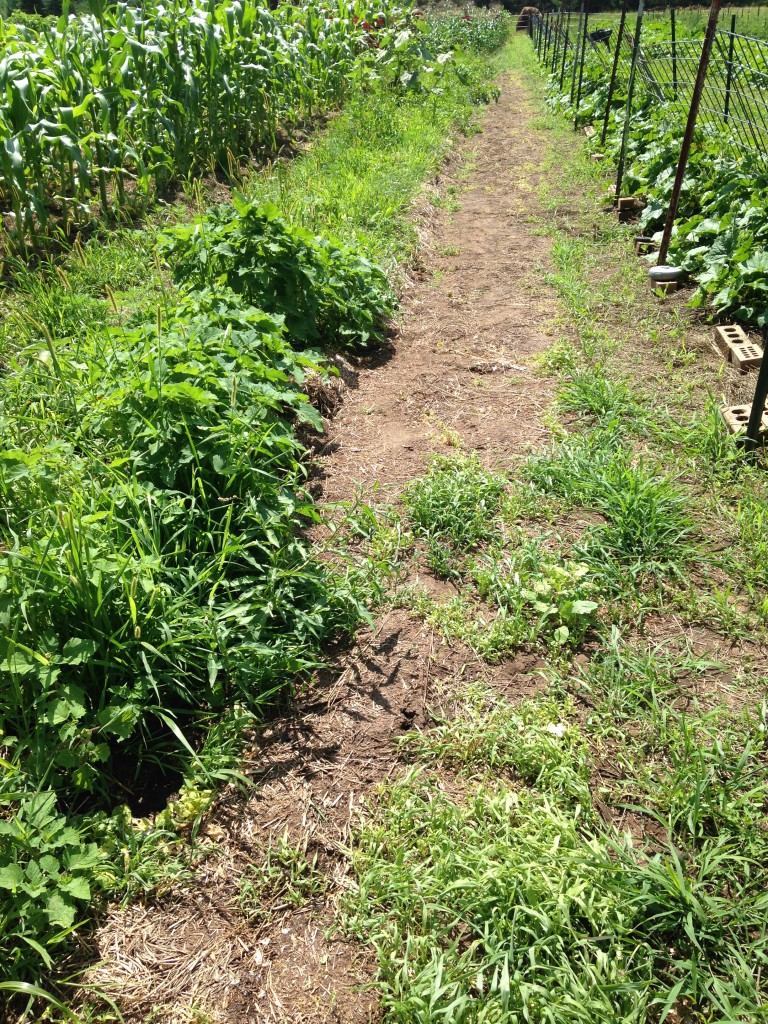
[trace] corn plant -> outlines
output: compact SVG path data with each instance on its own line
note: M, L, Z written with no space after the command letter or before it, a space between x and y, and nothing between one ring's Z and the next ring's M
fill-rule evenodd
M123 2L88 15L64 17L40 29L0 22L0 202L12 246L21 251L49 234L67 236L94 217L121 217L139 212L172 181L215 167L229 174L254 152L275 150L280 132L340 102L356 77L367 67L374 71L418 37L417 22L396 6L372 15L363 0L340 0L329 6L282 7L274 13L250 0L214 4L201 0L166 5L135 8Z

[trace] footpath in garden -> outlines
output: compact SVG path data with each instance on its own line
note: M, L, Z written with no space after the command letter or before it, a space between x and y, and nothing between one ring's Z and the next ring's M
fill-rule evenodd
M414 726L426 724L425 703L440 678L492 676L493 684L521 695L537 686L537 658L525 656L492 669L464 650L453 650L403 610L391 610L362 635L342 669L264 733L244 770L258 785L246 804L238 794L224 797L206 835L221 851L205 863L192 886L175 892L151 908L136 906L109 919L95 938L103 966L93 969L89 980L104 987L135 1020L161 1005L173 1020L186 1020L191 1006L231 1023L255 1020L364 1022L376 1017L377 995L366 988L376 968L355 945L325 935L334 922L333 907L348 870L343 851L358 809L398 764L393 740ZM549 239L535 231L536 193L546 172L543 139L528 125L535 112L515 75L503 76L499 101L485 109L482 132L467 139L448 159L435 185L437 202L419 203L421 246L418 266L409 275L391 349L356 374L320 459L323 501L348 500L362 487L367 501L376 500L374 485L391 501L405 482L422 472L431 451L451 451L456 441L480 452L489 464L513 462L546 437L542 416L551 400L550 386L531 361L553 343L555 306L552 291L541 283L549 265ZM231 910L244 869L285 838L316 856L331 885L297 911L277 900L251 928Z
M415 212L422 236L419 264L409 275L391 347L345 371L344 402L316 453L315 492L330 516L345 520L334 540L379 576L384 598L353 646L286 712L256 736L242 769L255 787L221 794L200 833L213 846L192 877L151 904L111 915L96 934L91 983L107 991L131 1022L366 1024L384 1019L523 1019L561 1022L763 1020L766 1002L760 965L768 954L765 813L768 651L768 547L763 538L768 509L763 474L724 433L716 405L744 396L745 379L715 356L704 316L687 309L688 292L661 301L651 294L626 226L600 207L606 184L569 125L547 110L527 39L512 43L515 70L500 79L501 97L483 115L483 131L460 144Z

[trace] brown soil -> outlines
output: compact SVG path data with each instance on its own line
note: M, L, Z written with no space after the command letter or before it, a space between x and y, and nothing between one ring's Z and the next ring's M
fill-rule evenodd
M108 991L127 1019L178 1022L309 1021L326 1024L361 1024L379 1019L373 959L334 932L334 909L349 882L346 850L351 827L381 781L398 767L397 738L425 724L428 696L480 676L512 698L534 693L541 684L538 659L526 655L490 669L459 644L451 645L401 610L392 610L363 635L329 680L319 680L290 713L254 738L254 748L243 770L257 785L246 797L233 789L224 793L204 837L217 845L191 884L145 906L109 915L95 937L98 966L91 969L87 981ZM360 485L368 493L376 482L390 497L422 470L430 452L458 442L480 451L489 463L513 463L547 435L540 417L551 401L551 383L535 372L532 359L551 344L556 307L552 294L542 282L549 260L549 240L534 232L537 187L543 174L544 145L527 125L533 113L518 82L503 81L500 101L486 110L482 133L466 141L447 163L436 185L442 197L459 196L422 219L420 265L408 279L393 344L386 358L347 377L346 399L319 460L325 501L348 499ZM329 880L328 889L299 908L272 901L250 922L239 910L239 877L283 836L304 848Z
M535 373L534 358L553 342L555 306L551 292L542 282L549 260L549 239L534 233L533 219L537 213L536 192L543 175L544 144L527 125L532 113L519 89L504 84L500 100L486 112L483 132L470 140L447 163L436 183L444 197L458 188L459 210L442 209L432 217L421 248L420 265L408 278L390 359L362 371L332 428L331 453L320 459L325 478L323 495L328 502L349 498L358 484L367 492L376 481L385 491L398 488L422 471L427 454L459 439L469 449L478 449L489 462L517 460L547 435L540 418L551 399L550 383Z

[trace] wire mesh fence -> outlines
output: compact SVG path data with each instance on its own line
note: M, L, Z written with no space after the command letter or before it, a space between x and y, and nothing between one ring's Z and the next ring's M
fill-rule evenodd
M575 20L562 11L533 18L531 33L539 55L578 123L602 122L600 142L604 144L613 115L612 153L617 154L616 206L639 202L641 228L654 232L640 235L657 265L650 271L674 271L675 281L693 273L699 296L708 296L715 311L732 312L735 317L768 332L768 289L764 278L768 257L765 231L766 191L768 184L768 39L737 31L737 16L730 12L719 26L720 0L712 0L704 35L680 31L675 9L666 12L666 22L655 13L644 25L644 0L639 0L638 11L627 11L626 0L619 17L590 19L586 0ZM768 394L768 359L762 359L746 435L749 445L756 445ZM634 162L629 172L631 197L621 197L627 161ZM672 250L672 266L665 264Z
M635 56L637 105L644 99L664 105L669 115L684 123L691 104L703 43L701 38L677 37L680 26L673 9L663 14L654 11L653 22L640 32L636 55L632 30L636 12L624 13L610 25L604 25L606 18L596 19L600 27L591 28L588 13L583 10L577 15L560 12L533 18L531 30L539 56L578 109L581 98L580 84L585 74L593 78L602 76L610 87L608 99L627 90ZM748 151L768 165L768 40L736 32L736 15L732 14L716 33L699 106L698 129L719 141L721 151L738 160ZM659 18L666 18L668 38L660 38Z

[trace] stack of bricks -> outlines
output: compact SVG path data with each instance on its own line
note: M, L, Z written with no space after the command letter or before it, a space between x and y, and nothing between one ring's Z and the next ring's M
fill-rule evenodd
M736 325L715 326L714 333L714 343L719 352L738 369L743 372L751 368L760 366L763 354L762 348L750 339L742 328Z

